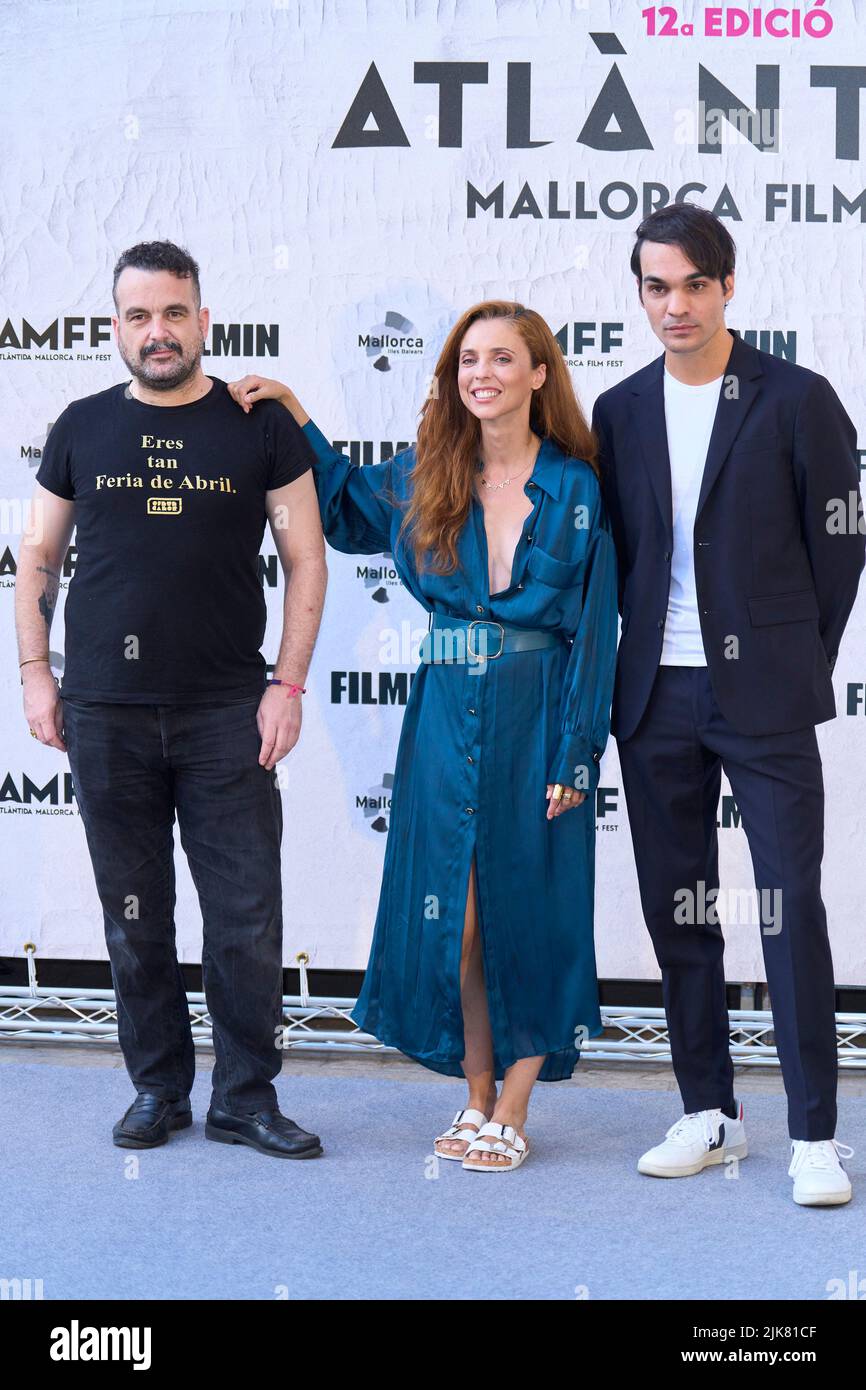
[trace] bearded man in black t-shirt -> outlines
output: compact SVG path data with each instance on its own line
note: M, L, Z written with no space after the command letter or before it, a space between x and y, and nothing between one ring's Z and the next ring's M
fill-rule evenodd
M210 315L202 308L197 264L185 251L167 241L138 244L120 257L114 272L116 346L133 379L68 404L50 431L37 477L31 525L21 549L16 590L16 617L25 714L34 738L67 752L102 907L116 997L119 1039L137 1097L112 1132L119 1147L152 1147L192 1122L189 1098L196 1068L186 992L175 948L174 815L203 912L203 987L213 1026L215 1062L206 1137L285 1157L305 1158L322 1153L319 1139L280 1114L273 1080L280 1070L282 980L281 803L274 767L296 744L301 728L301 696L320 621L327 579L324 544L311 466L315 457L301 429L278 402L263 401L249 414L238 410L221 379L205 375L200 364ZM258 553L268 520L286 579L283 633L272 682L260 651L266 620ZM52 674L48 653L49 631L73 526L78 556L65 607L66 651L62 690Z

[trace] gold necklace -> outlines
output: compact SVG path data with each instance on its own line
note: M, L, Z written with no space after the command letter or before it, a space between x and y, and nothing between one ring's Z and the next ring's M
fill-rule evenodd
M497 483L488 482L481 474L479 479L482 484L491 490L501 490L513 480L521 475L521 473L526 472L526 467L518 473ZM532 468L537 458L539 450L537 448L535 454L527 467Z

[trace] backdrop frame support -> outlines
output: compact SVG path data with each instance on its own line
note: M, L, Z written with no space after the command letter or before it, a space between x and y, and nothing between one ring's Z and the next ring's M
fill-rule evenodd
M118 1045L115 995L111 989L47 988L35 985L0 988L0 1041L57 1044ZM399 1054L360 1029L350 1017L355 999L304 994L283 996L283 1029L274 1045L299 1054L320 1053ZM602 1023L609 1036L589 1039L581 1045L581 1056L587 1059L632 1063L670 1063L671 1057L665 1016L662 1008L615 1006L601 1006ZM736 1065L780 1066L773 1038L773 1023L770 1011L729 1010L731 1056ZM837 1013L836 1020L839 1069L866 1069L866 1013ZM187 993L191 1030L196 1048L212 1047L211 1021L203 993Z

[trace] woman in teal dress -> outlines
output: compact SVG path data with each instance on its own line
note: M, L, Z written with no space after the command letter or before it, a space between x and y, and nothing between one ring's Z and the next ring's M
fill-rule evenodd
M390 555L404 585L432 617L404 714L395 767L383 878L368 967L352 1017L362 1028L432 1070L468 1080L467 1105L435 1143L436 1154L480 1171L512 1171L527 1157L526 1113L533 1082L569 1079L583 1040L601 1033L593 932L596 787L608 733L616 648L616 558L595 465L595 446L559 347L541 316L509 301L489 301L467 310L448 336L435 371L436 390L423 404L416 444L381 464L358 466L336 451L287 387L253 376L229 387L245 410L267 395L281 399L302 427L318 458L313 470L325 538L338 552ZM497 563L502 586L490 592Z

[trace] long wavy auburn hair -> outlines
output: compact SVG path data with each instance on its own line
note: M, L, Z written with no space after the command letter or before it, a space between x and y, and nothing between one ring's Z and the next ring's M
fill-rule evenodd
M421 408L412 478L412 495L405 510L397 540L407 534L419 571L426 567L437 573L450 574L458 567L457 539L470 511L481 440L481 423L466 407L459 394L457 379L461 344L469 327L479 319L504 319L513 324L527 346L533 369L545 362L547 369L545 382L531 394L529 427L543 439L551 439L569 456L584 459L598 475L597 443L577 398L561 349L546 322L538 313L513 301L491 300L474 305L465 312L450 331L437 363L431 392Z

